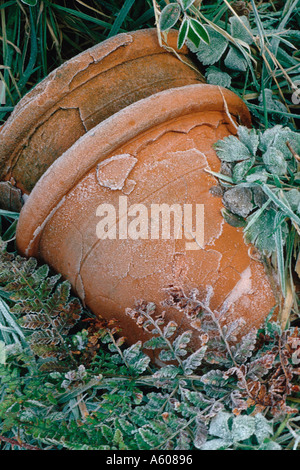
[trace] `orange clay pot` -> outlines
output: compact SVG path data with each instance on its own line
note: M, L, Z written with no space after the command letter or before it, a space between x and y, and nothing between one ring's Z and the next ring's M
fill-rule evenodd
M204 82L202 75L191 67L192 63L188 56L188 50L185 46L178 52L176 48L177 32L172 30L168 35L167 42L169 46L176 50L177 56L159 45L156 29L148 29L131 33L121 34L105 41L71 59L55 70L20 101L0 132L0 179L9 180L28 195L37 181L50 165L80 137L97 124L121 109L140 99L169 88Z
M157 303L158 312L166 311L166 320L174 319L182 330L191 329L194 333L194 347L198 344L199 331L183 313L160 304L167 298L164 288L170 285L180 286L187 294L192 288L198 288L200 299L205 299L208 290L212 289L210 308L224 311L225 322L241 317L246 321L243 334L251 328L260 326L276 301L262 264L250 257L241 230L226 224L221 214L222 200L209 192L218 182L207 170L219 171L221 164L212 147L215 142L236 131L233 120L250 126L250 115L244 103L232 92L212 85L191 85L161 92L131 105L98 125L82 137L47 170L36 185L22 209L17 229L17 245L21 255L37 257L47 263L71 282L76 293L97 316L117 320L130 344L148 336L125 313L126 308L132 308L138 299ZM109 203L118 209L120 196L127 196L128 208L140 202L149 209L151 204L204 204L204 243L201 249L188 251L185 239L122 239L117 229L117 239L99 239L95 232L100 219L95 213L100 204Z

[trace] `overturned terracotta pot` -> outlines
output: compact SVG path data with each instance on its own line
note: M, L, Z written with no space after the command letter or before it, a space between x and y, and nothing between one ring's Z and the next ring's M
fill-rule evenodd
M166 298L165 287L172 285L180 287L187 293L196 287L202 300L211 292L210 309L222 310L228 322L240 317L246 321L244 332L261 324L275 303L273 293L262 264L250 258L241 230L226 224L221 214L222 200L211 193L217 181L207 170L219 171L220 163L212 146L216 141L236 132L233 121L250 126L250 115L244 103L232 92L212 85L192 85L165 91L135 103L104 121L83 136L48 169L37 183L21 212L17 230L17 246L22 255L40 258L69 280L79 296L96 315L106 318L116 318L130 343L148 337L124 312L140 299L157 303L159 312L166 310L166 318L175 320L183 330L193 329L190 320L182 312L160 305ZM162 235L153 221L152 205L180 206L193 207L198 203L200 219L203 223L204 233L180 221L173 233ZM194 329L196 345L199 332ZM183 234L181 238L177 236L181 226Z
M20 101L0 132L0 179L10 181L25 193L29 193L46 169L81 136L97 124L121 109L140 99L169 88L204 82L203 78L197 70L191 67L192 63L188 56L188 48L183 48L179 52L176 48L177 32L172 30L168 35L168 46L174 49L177 55L160 46L158 42L156 29L148 29L131 33L121 34L105 41L71 59L55 70Z

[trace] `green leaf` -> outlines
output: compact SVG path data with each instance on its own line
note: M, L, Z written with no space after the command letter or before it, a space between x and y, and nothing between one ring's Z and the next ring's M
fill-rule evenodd
M153 377L156 378L169 378L173 379L174 378L180 373L180 369L177 367L173 365L166 365L166 366L161 368L153 374Z
M226 209L224 207L221 211L224 218L226 222L230 225L234 227L244 227L246 226L246 222L244 218L232 213Z
M269 147L267 151L263 154L262 158L265 165L268 171L273 174L281 176L281 175L285 175L287 171L287 161L286 161L283 153L275 147L271 146L273 147Z
M246 181L250 183L259 182L267 182L267 181L270 176L270 174L268 173L263 165L259 165L252 168L251 168L246 176Z
M187 352L186 349L187 344L189 343L191 339L192 333L191 331L185 331L185 332L178 336L176 338L173 343L174 351L175 349L175 354L178 356L182 356L186 355Z
M270 188L266 184L262 184L262 188L267 195L286 215L296 222L296 224L300 225L300 218L281 200L283 199L278 198Z
M200 37L194 32L193 28L190 27L190 23L189 25L188 31L187 36L187 37L189 41L189 47L192 51L194 47L195 49L196 51L200 45L201 41Z
M166 5L162 11L160 16L159 23L159 27L161 31L166 31L173 27L177 22L180 16L181 11L180 6L176 3L171 3L167 5Z
M183 361L182 366L183 364L184 373L188 375L192 374L202 363L202 361L205 355L207 348L207 346L203 346L192 354L186 359Z
M231 76L225 72L222 71L215 67L211 67L207 70L206 75L207 84L208 83L214 85L221 86L225 88L229 88L231 84Z
M256 153L258 148L259 142L259 136L256 131L255 129L248 129L247 127L243 126L239 126L238 129L237 133L240 140L248 149L253 157Z
M250 150L236 137L231 135L226 137L222 140L220 140L213 145L219 158L223 161L229 162L240 161L248 159L251 157Z
M195 0L179 0L180 3L183 9L186 10L193 4Z
M284 196L290 207L293 212L295 212L299 211L300 199L300 194L299 190L295 188L284 192Z
M244 42L250 45L251 44L253 43L252 35L250 34L251 30L251 27L248 19L244 16L239 17L233 16L229 19L231 26L231 34L234 38L239 39Z
M182 23L179 30L178 37L177 45L178 49L181 49L183 46L187 38L188 31L189 27L189 23L187 19L185 18Z
M238 183L244 180L245 177L248 172L252 167L255 161L255 160L254 156L253 158L237 163L234 167L232 176L234 183Z
M37 4L37 0L21 0L22 2L23 3L30 6L35 6Z
M125 1L120 10L116 18L108 35L108 37L111 37L119 33L120 29L128 14L133 5L135 0L125 0Z
M244 231L245 233L245 239L247 243L251 243L255 245L260 252L268 254L272 253L276 251L276 243L275 239L276 225L276 219L277 211L272 208L268 210L260 210L260 215L252 224L252 217L256 217L256 213L248 218L248 222L249 222ZM286 223L283 227L283 235L285 240L287 230Z
M225 66L233 70L244 72L247 70L247 61L241 51L237 48L233 46L232 46L229 51L224 61Z
M207 44L209 45L210 41L210 39L208 33L205 28L198 20L192 18L191 17L189 21L190 27L199 38Z
M200 43L198 48L194 49L193 47L190 47L191 50L197 54L197 58L205 65L212 65L216 63L222 56L226 49L228 45L228 40L222 34L218 33L215 29L210 26L207 26L207 30L209 34L210 40L209 46L204 43Z

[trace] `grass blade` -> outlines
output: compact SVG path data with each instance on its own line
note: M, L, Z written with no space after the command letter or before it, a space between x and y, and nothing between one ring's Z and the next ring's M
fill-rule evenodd
M277 197L274 193L267 185L263 183L261 186L266 195L268 195L271 200L292 220L299 226L300 226L300 219L283 201Z
M108 37L111 37L119 33L121 27L134 3L134 0L126 0L123 5L116 18L112 26L109 34Z

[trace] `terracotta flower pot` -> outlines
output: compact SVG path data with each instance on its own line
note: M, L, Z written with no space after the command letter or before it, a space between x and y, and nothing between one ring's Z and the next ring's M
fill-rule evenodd
M144 334L124 312L140 299L157 303L158 311L166 310L166 319L173 319L184 329L193 329L189 318L170 307L162 307L161 302L166 299L165 287L171 285L182 287L187 294L190 289L197 288L201 299L212 289L210 308L224 311L226 322L241 316L246 322L244 332L261 324L275 302L272 290L262 264L250 258L241 230L226 224L221 214L222 200L209 192L217 183L215 178L205 170L219 171L220 162L212 146L214 142L236 131L232 121L239 119L245 125L250 126L250 115L244 103L232 92L210 85L192 85L164 91L133 104L98 125L82 137L47 170L36 185L22 209L17 229L17 245L21 254L42 259L71 282L78 295L95 314L107 318L116 318L129 342L145 338ZM154 204L190 204L193 208L196 203L204 206L204 241L200 249L195 241L193 250L187 244L187 237L177 238L174 233L164 239L160 233L157 239L134 239L136 216L132 208L151 211ZM100 239L101 223L114 207L117 215L109 225L111 239ZM128 210L119 206L126 201ZM194 328L196 343L199 332ZM125 223L128 223L127 240Z
M188 57L188 48L176 50L177 32L172 30L168 36L168 45L178 52L177 56L159 45L156 29L148 29L131 33L121 34L105 41L71 59L55 70L31 91L21 99L0 133L1 144L0 151L0 179L10 180L25 193L29 193L46 169L83 134L114 113L138 100L172 87L178 87L204 81L200 73L189 66L193 64Z

